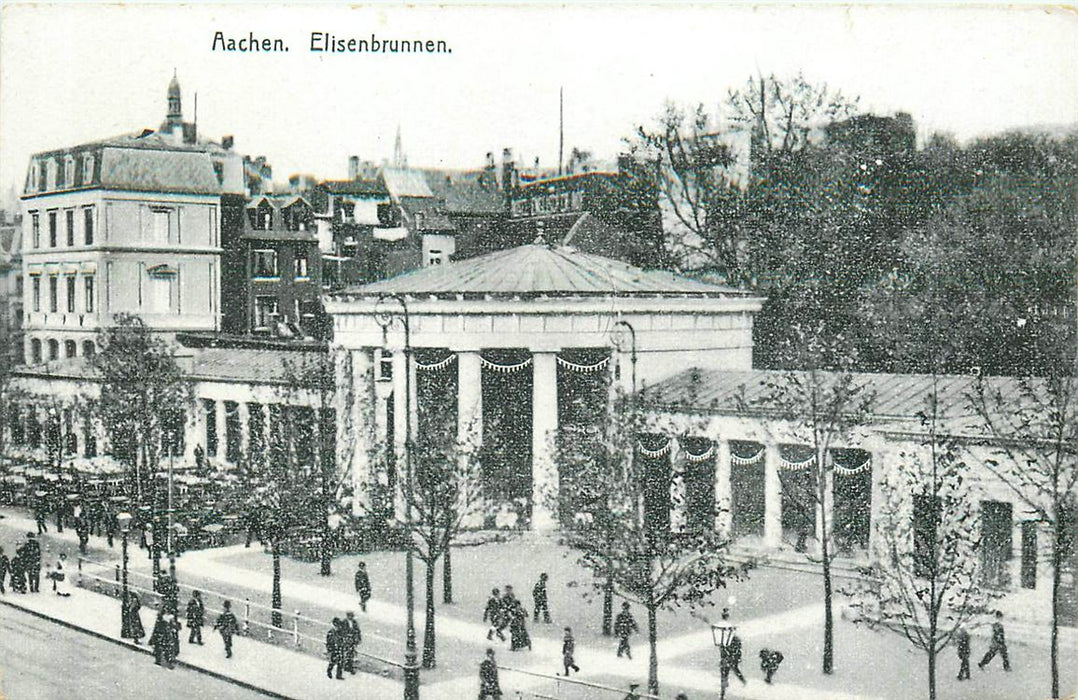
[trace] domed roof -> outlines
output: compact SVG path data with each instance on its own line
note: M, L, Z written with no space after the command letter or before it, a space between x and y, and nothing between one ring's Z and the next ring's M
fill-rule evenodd
M171 99L173 97L180 98L180 87L177 76L175 70L172 78L168 87L168 95Z
M578 251L568 247L532 244L446 264L424 268L384 280L340 291L331 296L371 296L390 293L451 297L460 294L506 296L542 296L546 295L597 296L617 295L724 297L750 296L748 292L731 287L702 282L666 271L641 269L620 261Z

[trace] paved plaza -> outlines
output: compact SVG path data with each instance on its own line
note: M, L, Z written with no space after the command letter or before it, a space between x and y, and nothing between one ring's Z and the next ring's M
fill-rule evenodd
M212 609L216 591L233 600L241 616L249 600L252 635L237 640L235 659L224 660L219 639L206 628L206 647L183 646L181 661L215 675L229 677L294 698L353 696L360 689L389 698L400 694L399 671L376 660L402 661L404 622L403 555L383 552L335 558L333 577L319 577L316 564L282 559L284 625L273 645L260 641L267 614L260 606L269 603L271 560L255 543L248 549L241 545L189 552L176 562L180 584L201 587ZM647 643L643 634L633 637L633 660L616 658L614 641L600 635L601 600L584 596L583 577L571 554L548 539L527 535L518 539L453 550L455 603L444 606L437 591L438 666L423 673L422 698L465 698L476 692L478 663L490 643L497 650L504 690L526 697L621 697L616 692L567 684L553 675L560 670L562 627L571 626L577 639L578 680L621 690L647 679ZM836 631L836 673L828 678L819 672L822 619L819 578L811 573L759 568L717 595L716 603L730 605L746 650L742 666L748 684L733 679L728 698L902 698L920 695L925 683L925 660L896 634L869 630L840 619ZM658 649L662 698L685 692L689 698L718 697L717 655L705 617L718 617L713 609L701 616L682 611L660 613ZM1047 685L1047 629L1040 640L1024 629L1011 631L1012 673L995 666L964 683L956 682L957 660L949 648L940 658L940 696L950 698L1033 698L1028 689ZM3 600L112 638L118 630L118 602L92 590L95 576L101 575L105 589L119 558L119 545L110 550L100 538L92 538L88 559L105 565L83 563L84 580L90 588L75 590L71 598L8 594ZM529 624L534 649L510 652L507 644L486 641L481 615L488 589L512 584L525 604L531 606L531 587L541 571L549 572L552 624ZM320 622L356 610L365 637L359 650L376 658L360 659L363 672L340 683L326 679L319 641L325 634ZM7 550L33 525L25 512L4 508L0 528L0 540ZM361 558L372 575L373 597L366 613L359 612L351 578ZM765 684L755 658L763 647L777 648L786 656L772 686ZM77 555L73 533L44 535L44 562L52 562L61 550L73 561ZM1064 688L1075 686L1077 657L1072 629L1061 644ZM136 585L151 568L145 551L131 547L131 584ZM422 566L416 563L417 631L422 645ZM974 635L974 660L986 649L987 639L979 629ZM131 663L153 666L149 657L133 654ZM646 611L633 608L643 629ZM144 623L153 615L146 609Z

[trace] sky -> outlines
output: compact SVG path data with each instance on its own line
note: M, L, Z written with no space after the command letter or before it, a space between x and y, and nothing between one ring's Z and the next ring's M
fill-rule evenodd
M175 69L183 90L184 117L191 121L197 92L199 134L216 139L230 133L241 153L267 156L278 180L300 171L321 179L345 177L349 154L376 161L391 157L398 127L410 165L456 168L481 167L486 153L512 147L520 163L556 164L558 149L558 92L564 87L565 152L575 145L611 160L638 125L652 122L667 100L718 107L728 90L756 74L803 75L860 97L862 109L883 114L911 112L922 134L940 130L964 139L1021 126L1074 124L1078 119L1078 14L1059 9L898 6L822 7L643 4L432 6L258 5L6 4L0 10L0 193L21 190L30 154L157 126L164 119L167 85ZM358 38L444 39L451 54L312 53L309 49L312 31ZM279 53L231 53L212 50L216 31L228 37L282 38L290 51Z

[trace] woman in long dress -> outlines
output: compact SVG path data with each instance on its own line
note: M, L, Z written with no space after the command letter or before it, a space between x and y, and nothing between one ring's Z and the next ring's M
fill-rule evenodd
M531 649L530 637L527 631L526 626L527 613L519 600L514 600L515 604L511 612L510 632L511 638L511 651L516 651L525 648Z
M132 639L135 644L139 644L142 637L145 636L145 631L141 621L140 613L141 603L139 598L135 592L128 592L127 597L123 604L122 626L121 637L125 638Z

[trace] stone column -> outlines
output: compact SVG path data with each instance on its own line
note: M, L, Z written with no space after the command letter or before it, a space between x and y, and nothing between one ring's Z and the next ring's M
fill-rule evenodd
M558 425L558 397L556 352L534 352L533 356L533 380L532 505L532 530L546 532L557 528L556 515L551 505L556 501L559 483L554 451L554 442Z
M728 440L718 439L715 446L715 498L716 515L715 520L715 529L723 538L730 538L732 531L732 504L730 448Z
M352 511L354 515L363 515L371 505L371 498L374 476L372 472L373 428L373 375L371 354L369 350L358 350L339 354L336 364L337 388L335 399L339 433L337 437L337 460L338 470L345 472L350 469L353 491Z
M669 456L671 472L670 489L670 526L671 532L676 533L684 532L687 526L687 512L688 508L687 497L686 475L687 463L680 451L678 443L671 437Z
M780 548L782 535L782 515L781 482L779 476L779 456L777 444L769 443L765 445L765 509L764 542L765 546L771 548Z
M457 356L458 374L458 442L468 449L476 449L482 444L483 430L482 377L480 354L476 352L458 352Z
M409 433L408 408L406 398L408 389L406 376L409 370L406 366L403 349L396 349L392 356L393 411L394 449L396 458L397 482L394 497L394 512L397 520L403 521L406 508L405 494L407 471L406 466L407 456L407 440Z
M249 437L250 423L249 406L247 402L243 401L237 401L237 411L239 423L240 437L240 453L249 463L250 453L250 442Z

